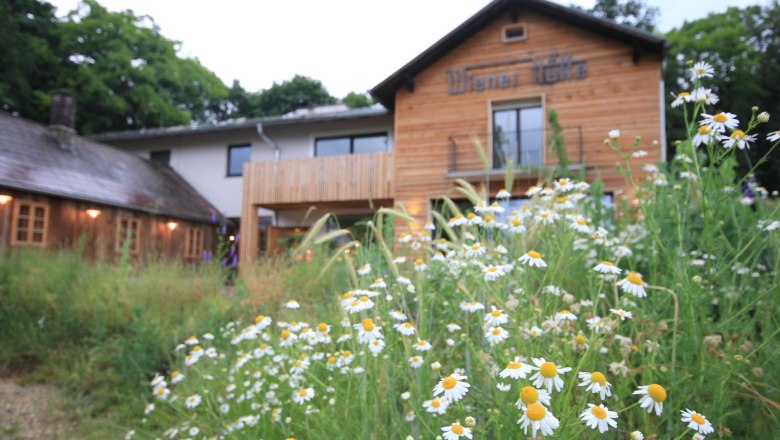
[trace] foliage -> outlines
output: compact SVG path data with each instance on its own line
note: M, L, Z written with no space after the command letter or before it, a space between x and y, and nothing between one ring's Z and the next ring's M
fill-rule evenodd
M569 165L570 163L565 145L565 140L563 134L563 129L559 121L557 111L551 109L548 113L548 123L551 129L551 133L549 143L550 150L557 157L558 161L556 172L557 176L562 177L570 177Z
M598 0L592 8L587 11L599 17L612 20L622 24L653 32L656 21L660 11L658 7L648 7L644 0L626 0L624 3L619 0Z
M365 93L349 92L342 100L342 102L351 108L355 108L368 107L374 104L373 99L369 95Z
M719 74L712 78L707 87L721 99L714 108L742 115L750 114L752 106L757 106L774 117L780 115L780 83L776 80L780 75L780 7L777 1L773 1L764 6L751 6L741 9L732 7L723 13L713 13L702 19L691 21L665 35L671 45L664 75L667 90L671 92L667 99L667 139L678 139L684 137L684 119L679 117L679 111L671 108L675 94L685 91L692 92L691 83L686 78L686 72L692 62L703 59L708 60ZM760 157L765 156L771 144L763 140L766 131L760 126L761 139L750 149L737 156L742 173L753 166ZM780 189L780 161L774 160L757 169L758 180L770 190Z

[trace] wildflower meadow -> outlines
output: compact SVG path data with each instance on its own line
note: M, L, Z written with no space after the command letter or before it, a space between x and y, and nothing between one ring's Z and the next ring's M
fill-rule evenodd
M279 301L259 305L250 321L232 321L180 341L172 369L151 374L145 392L148 403L127 438L202 439L417 439L600 438L623 439L780 438L780 343L779 306L780 222L777 200L745 173L737 173L736 156L756 141L760 128L771 124L770 116L757 109L749 116L715 111L718 98L705 84L714 71L704 62L690 67L692 90L678 94L674 106L687 125L687 137L676 144L677 155L668 163L638 169L631 161L643 155L646 141L615 130L605 134L605 143L622 157L618 167L634 191L609 203L598 182L588 184L574 176L555 175L531 187L523 200L510 198L512 175L498 193L460 181L457 188L469 207L444 197L432 223L418 225L402 210L379 209L360 242L346 230L323 233L328 216L317 222L294 253L293 266L311 265L307 255L327 255L312 276L340 273L326 297L313 297L305 290L285 293ZM767 135L773 145L764 160L770 160L780 140L780 130Z

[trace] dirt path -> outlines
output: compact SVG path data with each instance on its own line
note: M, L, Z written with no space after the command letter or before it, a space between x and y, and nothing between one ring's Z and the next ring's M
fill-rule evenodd
M16 383L12 378L0 377L0 440L73 439L72 434L77 424L63 411L61 394L55 387L48 385L34 385L22 386Z

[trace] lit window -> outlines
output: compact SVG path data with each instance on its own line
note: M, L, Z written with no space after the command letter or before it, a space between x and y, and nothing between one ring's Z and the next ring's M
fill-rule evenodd
M388 150L388 138L387 134L382 133L380 134L374 134L321 138L315 139L315 156L326 156L381 152Z
M249 162L251 159L251 145L233 145L228 147L228 163L227 176L242 176L243 172L243 166L245 162Z
M501 106L493 109L493 168L498 169L506 168L509 164L525 166L539 166L543 164L543 155L545 150L543 146L544 136L544 121L542 108L539 101L509 106Z
M35 246L42 247L46 245L49 209L48 204L44 203L22 200L16 200L14 206L11 236L11 245L16 246Z
M120 250L125 246L127 246L131 254L137 254L140 248L140 221L137 219L122 217L119 220L117 232L116 249Z
M196 259L201 257L203 252L204 238L204 234L202 229L190 228L187 231L185 239L185 258L192 259Z

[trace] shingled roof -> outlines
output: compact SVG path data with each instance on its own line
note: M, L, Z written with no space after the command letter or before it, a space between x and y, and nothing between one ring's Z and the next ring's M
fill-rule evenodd
M194 221L209 221L217 211L212 205L172 169L110 146L74 135L64 145L49 127L0 111L0 186L20 190L113 206Z
M396 90L413 83L414 77L480 30L507 12L520 16L525 11L531 11L553 17L571 25L623 41L637 49L652 53L664 54L668 42L663 38L646 31L617 23L613 21L595 16L584 11L543 0L494 0L460 25L369 91L372 96L379 102L389 109L394 109Z

